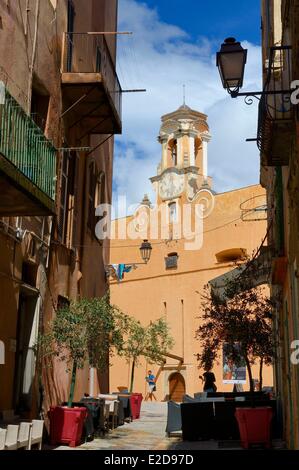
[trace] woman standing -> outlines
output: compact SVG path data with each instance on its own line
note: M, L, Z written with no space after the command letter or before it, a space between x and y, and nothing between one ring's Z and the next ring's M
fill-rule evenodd
M203 376L199 376L199 377L202 381L204 384L203 391L208 393L212 393L217 391L217 387L215 383L216 381L214 373L209 369L208 369L204 372Z

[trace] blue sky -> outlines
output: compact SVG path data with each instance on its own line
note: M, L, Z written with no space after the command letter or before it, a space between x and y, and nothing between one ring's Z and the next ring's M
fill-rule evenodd
M218 1L194 0L148 0L137 2L146 4L151 8L156 9L162 20L168 23L176 24L189 33L190 36L195 42L199 36L207 36L212 39L224 38L232 35L241 40L245 39L255 44L260 44L261 37L260 33L261 13L261 4L260 0L231 0L228 2L222 0Z
M148 178L155 175L161 156L161 150L157 140L162 115L176 110L183 102L183 84L186 84L186 102L191 108L207 114L212 140L209 146L209 174L213 179L213 189L222 192L259 182L259 153L255 143L245 143L246 138L256 138L257 118L257 102L249 108L241 98L234 100L223 90L215 63L215 53L228 35L236 37L248 51L244 89L255 90L261 89L260 0L206 2L202 0L142 0L119 0L119 31L133 31L133 36L119 36L117 70L123 89L147 88L147 93L123 94L123 135L116 137L114 176L114 201L118 195L126 196L129 204L138 204L147 192L154 203L156 201Z

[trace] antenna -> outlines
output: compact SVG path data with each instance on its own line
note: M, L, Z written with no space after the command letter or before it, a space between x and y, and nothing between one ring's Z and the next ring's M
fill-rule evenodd
M183 104L185 107L186 102L185 104L186 99L185 101L186 97L186 86L187 85L183 84Z

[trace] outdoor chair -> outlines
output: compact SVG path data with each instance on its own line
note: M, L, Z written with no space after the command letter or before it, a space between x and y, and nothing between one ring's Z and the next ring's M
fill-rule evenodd
M105 431L108 432L109 432L110 426L109 427L110 421L110 402L107 403L105 400L104 411L104 415Z
M118 425L118 417L119 403L116 399L113 403L113 408L110 404L110 410L109 417L111 424L111 429L114 430Z
M130 395L128 394L119 394L118 393L117 398L121 403L122 405L123 421L132 421L132 415L131 404Z
M0 451L5 449L6 431L7 433L6 429L0 429Z
M167 405L168 409L167 416L167 423L165 432L169 438L170 434L174 432L181 431L182 427L181 410L181 405L173 401L168 401Z
M207 392L197 392L199 393L194 393L194 398L200 401L201 400L206 399L207 397Z
M185 403L197 401L199 401L187 394L185 394L184 396L183 394L182 402Z
M5 450L17 450L18 446L18 439L19 425L8 425L7 428L6 432L5 445Z
M90 415L91 421L92 419L93 433L94 435L99 434L101 435L105 433L106 429L105 424L105 400L97 398L85 398L80 399L80 405L86 407L88 411L87 419ZM87 424L85 421L85 425Z
M32 445L38 445L38 449L41 450L42 446L43 433L44 425L44 421L42 420L32 420L31 432L30 433L29 443L28 450L31 450Z
M23 448L28 449L29 447L30 438L32 423L26 422L21 422L19 426L18 436L17 445L18 449Z

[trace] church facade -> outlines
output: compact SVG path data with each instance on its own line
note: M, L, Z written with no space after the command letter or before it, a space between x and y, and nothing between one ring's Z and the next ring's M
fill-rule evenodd
M115 264L139 262L139 245L144 238L152 243L152 254L149 263L142 265L136 264L137 269L125 274L121 281L112 280L110 284L112 303L119 306L122 311L137 318L144 326L161 317L167 320L175 345L161 370L158 365L149 364L142 358L135 372L134 391L146 394L146 377L148 369L159 375L155 392L157 399L180 401L184 393L192 394L203 390L199 377L204 371L198 369L197 358L199 344L195 337L195 333L200 323L203 287L210 281L232 270L261 245L266 233L266 197L264 189L259 184L218 194L213 191L212 180L208 175L208 147L211 136L206 115L191 109L184 104L176 111L163 116L159 136L162 152L162 157L156 175L151 179L156 195L155 205L146 196L135 214L112 222L111 263ZM113 356L110 371L110 391L115 391L120 387L129 387L131 364L121 358ZM232 391L233 385L224 380L223 363L214 366L218 391ZM272 369L267 368L264 375L264 385L272 386ZM253 367L253 377L258 378L258 368ZM249 389L248 376L243 387Z

